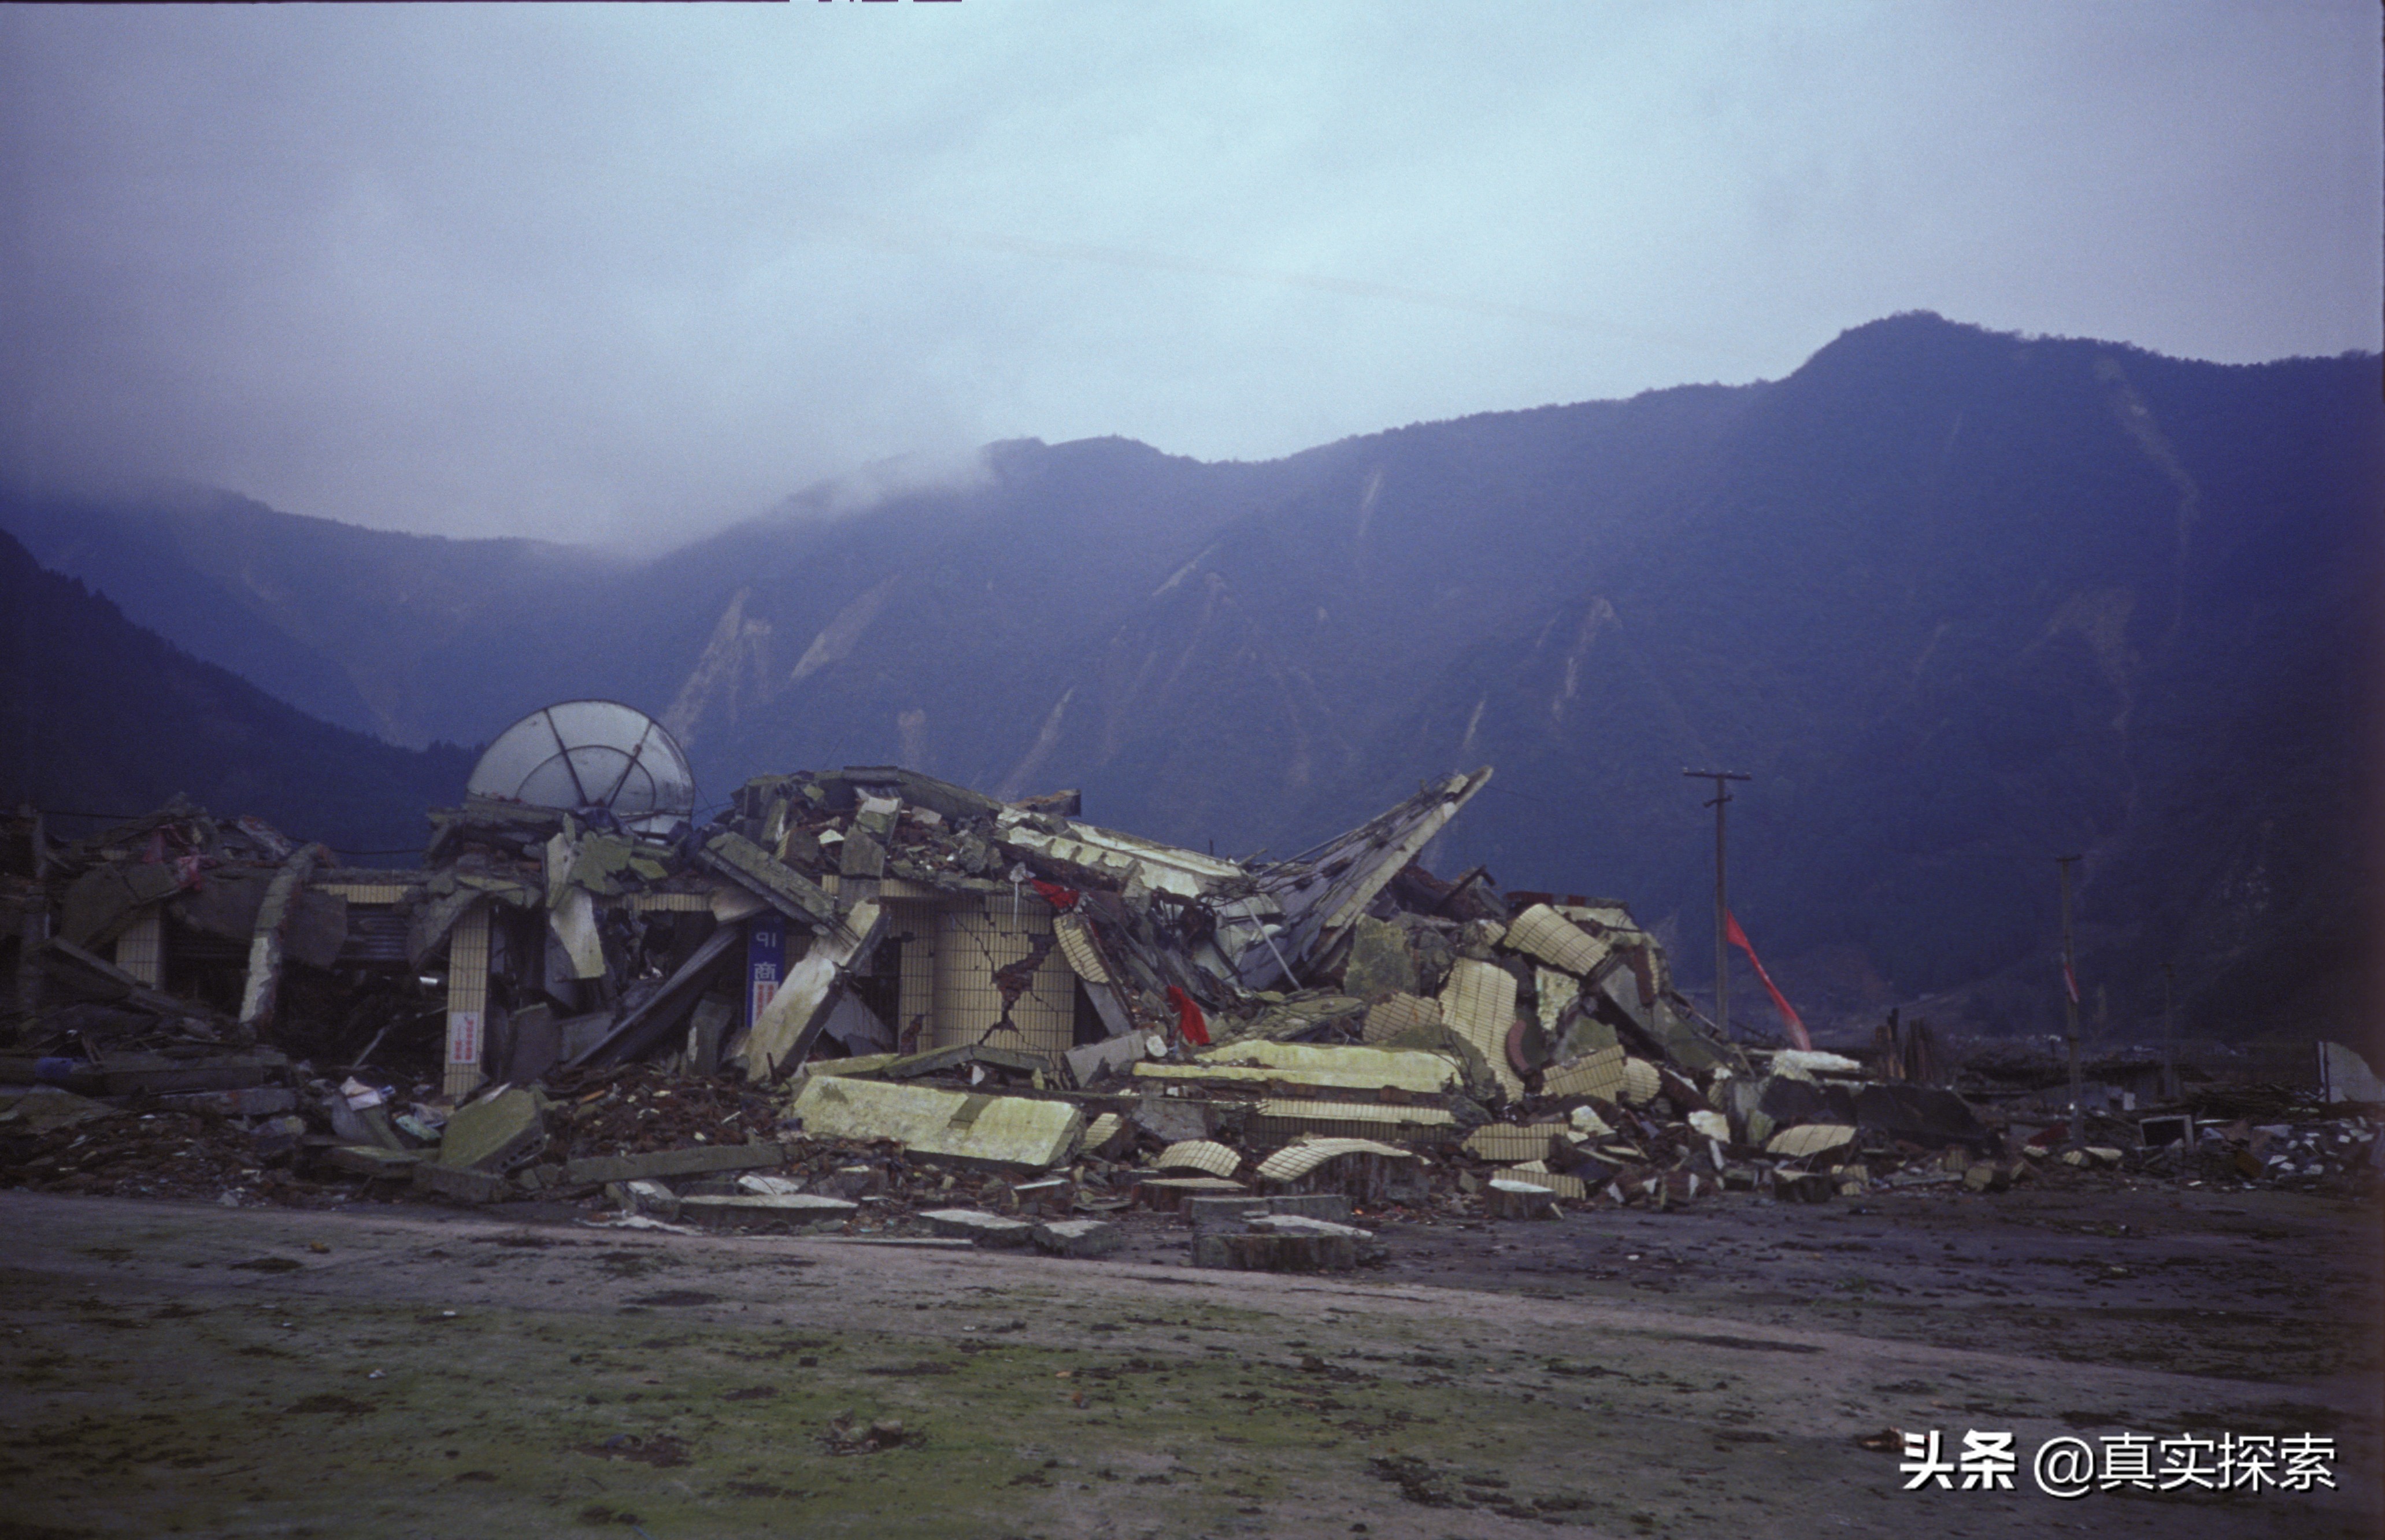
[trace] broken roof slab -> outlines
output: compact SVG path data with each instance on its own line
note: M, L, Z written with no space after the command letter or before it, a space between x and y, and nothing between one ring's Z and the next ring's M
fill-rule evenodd
M1139 873L1145 887L1188 898L1202 897L1217 885L1246 876L1244 869L1236 863L1137 836L1067 820L1066 833L1055 833L1043 826L1048 819L1006 807L996 820L1001 840L1005 844L1108 876L1123 884Z
M809 1136L860 1141L890 1140L902 1144L909 1153L996 1169L1043 1171L1064 1161L1073 1151L1086 1125L1083 1114L1072 1102L944 1091L927 1086L831 1076L806 1076L791 1107Z
M1400 870L1406 867L1492 777L1490 766L1467 774L1453 775L1351 831L1285 861L1271 864L1256 874L1257 890L1278 901L1287 931L1271 945L1246 945L1237 959L1237 970L1246 987L1263 988L1319 955L1356 921Z

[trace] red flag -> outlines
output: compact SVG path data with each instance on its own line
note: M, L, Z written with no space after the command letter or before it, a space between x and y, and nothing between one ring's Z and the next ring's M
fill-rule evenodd
M2075 974L2069 962L2066 959L2062 968L2063 976L2069 1001L2073 1006L2080 1002L2080 995Z
M1726 933L1729 942L1744 952L1770 997L1786 1022L1792 1041L1800 1049L1811 1050L1812 1045L1804 1025L1770 978L1733 914L1726 910Z
M1178 1010L1180 1033L1189 1042L1196 1045L1207 1045L1210 1041L1204 1015L1198 1004L1180 987L1169 984L1166 991L1167 999Z

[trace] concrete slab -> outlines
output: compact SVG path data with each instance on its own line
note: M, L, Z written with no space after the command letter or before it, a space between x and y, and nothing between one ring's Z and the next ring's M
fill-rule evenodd
M1125 1233L1118 1225L1104 1221L1084 1219L1044 1221L1032 1226L1033 1245L1046 1253L1069 1258L1089 1258L1110 1255L1124 1245Z
M926 1211L918 1216L940 1236L968 1240L977 1245L1010 1248L1024 1246L1031 1243L1037 1224L978 1210L944 1209Z
M541 1097L529 1088L512 1087L458 1108L446 1121L436 1159L439 1166L500 1173L527 1161L544 1145L545 1136Z
M806 1077L791 1108L811 1137L896 1141L913 1154L940 1158L983 1168L1040 1172L1064 1161L1073 1152L1086 1124L1082 1112L1069 1102L943 1091L932 1087L844 1079Z

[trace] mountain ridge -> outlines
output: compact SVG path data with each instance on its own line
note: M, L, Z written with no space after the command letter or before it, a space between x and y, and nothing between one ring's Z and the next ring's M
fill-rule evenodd
M233 594L246 622L335 662L379 722L472 742L546 700L593 693L631 701L682 729L706 791L795 765L897 761L999 793L1080 783L1095 820L1234 854L1298 848L1458 763L1498 762L1501 776L1435 854L1520 886L1617 893L1686 935L1704 933L1712 831L1683 765L1750 769L1733 826L1735 906L1789 987L1851 1019L1915 998L1995 1031L2045 1027L2054 854L2082 850L2081 935L2116 992L2115 1030L2143 1024L2160 961L2184 948L2188 1026L2227 1031L2356 1014L2357 922L2374 883L2353 841L2369 720L2355 665L2368 656L2380 433L2373 356L2215 366L2088 339L2024 338L1910 313L1850 329L1786 377L1407 424L1259 462L1201 462L1118 437L989 445L979 474L839 513L832 485L639 564L525 549L374 628L393 599L366 573L282 601L371 632L370 645ZM405 570L435 589L442 561L418 553ZM237 551L210 550L214 571L245 570ZM1679 960L1692 982L1708 970L1694 945Z

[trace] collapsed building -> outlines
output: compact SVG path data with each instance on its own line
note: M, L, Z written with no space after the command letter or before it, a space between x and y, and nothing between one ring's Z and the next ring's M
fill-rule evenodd
M1672 986L1663 949L1619 900L1499 890L1480 869L1444 882L1418 858L1492 773L1453 774L1345 833L1285 860L1237 862L1086 823L1073 793L1009 803L896 766L757 777L699 827L684 759L657 725L609 702L570 702L535 713L491 745L457 808L436 810L420 867L350 869L252 819L220 820L184 804L64 845L20 818L7 859L19 995L0 1083L46 1087L0 1108L17 1178L57 1184L101 1167L66 1158L110 1111L173 1112L239 1137L284 1200L320 1181L380 1183L468 1202L603 1199L656 1223L931 1229L980 1242L1027 1234L1075 1255L1097 1251L1102 1217L1133 1206L1196 1216L1196 1258L1239 1266L1347 1265L1365 1252L1352 1207L1460 1205L1522 1219L1579 1203L1680 1205L1726 1188L1817 1201L1892 1183L1992 1191L2042 1171L2245 1159L2270 1139L2188 1122L2173 1142L2110 1120L2097 1141L1981 1117L1932 1070L1927 1038L1889 1031L1875 1062L1730 1042ZM374 1053L436 1025L435 1079L410 1098L373 1075ZM2374 1129L2357 1118L2290 1148L2332 1177L2369 1169ZM934 1166L968 1174L978 1208L919 1208L905 1180Z

